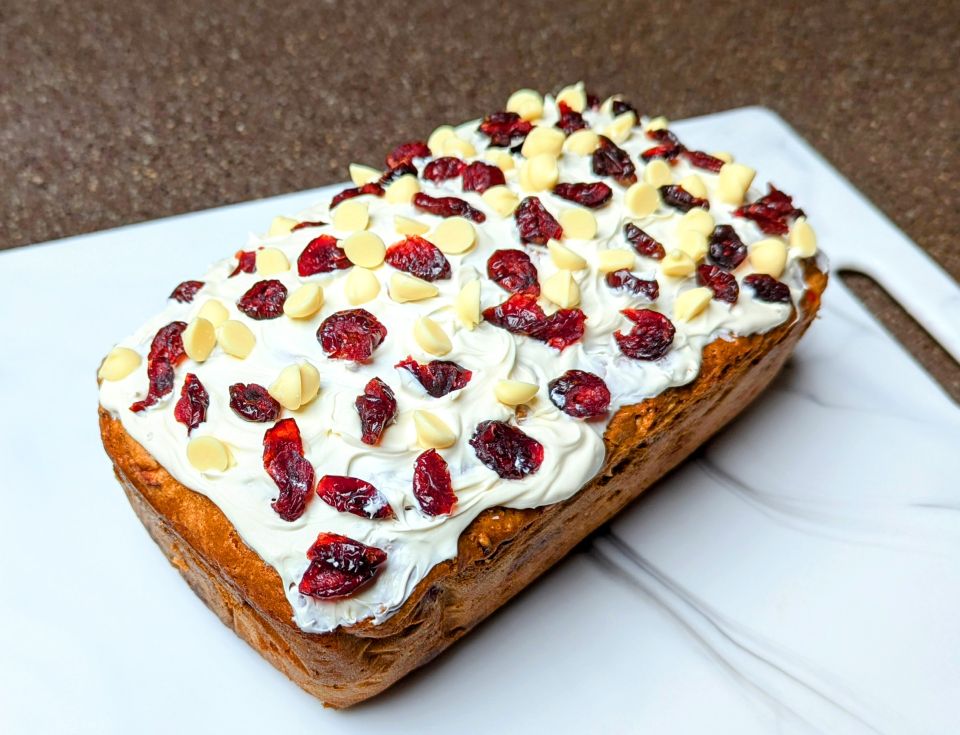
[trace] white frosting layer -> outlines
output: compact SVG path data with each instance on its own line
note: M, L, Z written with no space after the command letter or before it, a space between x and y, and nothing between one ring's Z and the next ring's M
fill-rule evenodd
M611 335L632 326L619 311L648 303L612 292L593 265L601 248L629 248L621 232L628 218L670 249L676 248L679 212L666 207L644 220L625 217L622 187L609 180L614 200L596 211L599 235L592 241L565 240L565 244L585 257L592 267L575 273L587 317L585 339L559 353L538 341L483 323L471 332L459 324L450 305L462 284L481 275L483 308L503 302L508 295L485 277L487 257L499 247L525 248L544 280L556 271L543 246L521 246L513 217L501 218L474 193L463 193L457 178L438 185L420 181L427 194L460 196L487 215L474 249L462 256L449 256L454 277L437 282L439 297L398 305L387 295L388 265L375 271L383 286L377 299L362 305L385 325L389 335L366 366L325 358L315 335L321 320L337 311L352 308L343 294L347 270L298 278L295 263L307 243L322 233L345 237L331 226L304 229L279 238L252 238L250 248L267 245L284 250L294 268L276 277L291 291L307 280L324 287L325 305L313 319L254 321L240 313L235 302L262 276L248 273L228 278L236 262L231 256L202 276L205 285L190 305L170 301L163 311L120 344L144 355L144 363L127 378L101 384L100 402L178 481L210 498L224 513L247 544L280 574L297 625L307 631L322 632L370 618L379 623L400 607L436 563L455 557L459 535L482 510L497 506L530 508L566 500L587 483L603 464L605 420L581 421L559 412L547 397L547 383L573 367L603 376L614 396L610 412L696 378L704 345L716 338L765 332L789 318L790 305L761 303L744 287L736 306L713 300L705 312L688 323L678 322L674 345L666 357L656 362L635 361L622 355ZM238 382L270 385L284 367L306 359L322 373L319 398L293 415L301 429L307 458L321 475L350 475L370 481L385 495L396 513L396 520L369 520L339 512L313 496L298 521L284 522L270 506L278 491L262 466L262 439L268 425L244 422L229 408L228 386ZM246 361L234 358L217 349L203 365L189 361L178 367L176 389L153 408L136 415L128 407L147 392L146 355L156 330L174 320L190 321L211 297L219 300L254 332L258 343ZM494 400L493 385L505 378L537 382L542 387L521 427L546 447L540 471L519 481L502 480L478 461L468 441L477 423L487 419L514 420L514 411ZM306 551L322 531L342 534L387 551L388 561L374 581L347 599L325 602L298 594L297 585L307 566ZM460 435L456 445L440 451L449 465L458 501L451 516L428 517L420 511L411 489L414 460L420 452L411 418L414 409L432 410ZM429 396L407 372L392 367L409 354L422 363L434 358L417 347L411 328L415 317L428 314L451 335L454 350L445 356L474 372L466 388L438 399ZM186 460L187 429L174 419L173 409L185 373L194 372L211 395L207 419L192 436L212 435L229 445L236 463L223 473L200 473ZM374 375L389 383L398 397L399 415L377 448L362 443L354 400ZM705 180L716 224L732 223L747 245L765 237L751 222L738 218L714 196L717 177L680 161L674 169L675 181L693 172ZM367 196L373 230L389 245L402 239L394 230L395 213L435 225L440 218ZM651 307L670 316L677 294L696 285L694 279L673 279L659 274L657 261L638 257L636 275L660 281L660 299ZM565 154L560 159L561 182L597 181L588 156ZM654 145L638 126L623 147L643 174L640 152ZM796 303L803 289L802 266L792 251L783 280L790 285ZM473 121L457 130L476 147L480 159L487 142ZM574 205L547 192L537 195L553 215ZM300 215L300 219L331 221L326 202ZM597 131L611 122L603 112L584 115ZM548 97L543 125L554 125L556 107ZM507 174L507 183L522 197L516 168ZM739 281L750 272L749 260L735 271ZM764 193L755 187L748 199Z

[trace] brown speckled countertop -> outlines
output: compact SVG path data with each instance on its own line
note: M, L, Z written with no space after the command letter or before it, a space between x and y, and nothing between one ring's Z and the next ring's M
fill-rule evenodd
M438 121L459 121L498 108L517 86L551 89L582 78L599 95L621 90L644 112L681 118L754 103L776 110L955 277L960 278L960 86L960 6L955 0L816 2L689 3L671 11L663 2L590 2L265 2L156 3L152 2L43 1L0 6L0 46L5 52L0 87L0 171L4 215L0 225L0 249L344 180L349 161L376 163L392 143L428 134ZM960 401L960 368L877 288L856 277L854 288Z

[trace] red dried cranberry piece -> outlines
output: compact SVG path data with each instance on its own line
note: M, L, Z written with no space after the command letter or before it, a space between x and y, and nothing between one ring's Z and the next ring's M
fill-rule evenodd
M665 258L665 249L663 245L634 224L629 222L624 225L624 233L625 237L633 246L640 255L658 260Z
M411 141L398 146L386 157L386 163L388 168L393 169L411 161L416 158L425 158L431 155L430 149L424 141Z
M435 245L423 238L412 234L401 241L390 246L386 251L385 260L389 265L427 281L432 281L449 278L451 274L451 267L445 256Z
M389 184L405 175L417 176L418 170L411 162L403 162L396 166L388 169L380 178L377 183L385 189Z
M697 270L697 285L709 287L712 291L715 299L733 304L737 302L739 294L739 287L735 277L730 273L715 265L701 264Z
M292 417L280 421L265 432L263 443L264 447L263 460L265 468L278 454L287 451L291 451L297 454L303 454L303 445L298 425Z
M709 209L709 203L707 199L693 196L680 185L666 185L659 187L659 192L664 203L682 212L686 212L693 208L698 207L705 209Z
M334 599L348 596L373 579L387 559L387 553L381 549L370 546L341 535L330 533L321 533L306 554L311 562L299 583L298 590L302 594L321 599Z
M413 481L413 493L424 513L431 516L449 514L456 502L457 498L452 488L451 476L446 461L433 449L429 449L418 456L415 462Z
M368 482L354 477L326 475L320 479L317 489L318 496L326 503L339 511L370 519L386 519L394 517L394 512L386 499L375 486Z
M436 182L448 180L459 176L466 166L465 162L455 157L440 157L428 163L424 169L423 174L424 179Z
M369 195L381 197L385 193L383 188L378 182L369 182L361 186L345 189L333 197L329 206L329 210L334 208L343 201L363 195Z
M379 444L386 427L394 420L397 412L397 403L394 393L387 384L380 379L375 377L368 382L364 389L364 393L357 397L355 404L361 423L362 434L361 438L364 443L375 446Z
M352 265L346 255L344 250L338 246L336 238L328 234L323 234L309 242L299 257L297 263L299 276L309 276L319 273L348 268Z
M645 150L640 154L642 159L646 162L656 159L662 159L673 165L683 150L683 146L678 143L667 142Z
M635 324L630 332L625 334L618 330L613 334L621 350L626 356L640 360L656 360L664 356L669 350L672 345L675 333L675 327L666 316L655 311L644 309L627 309L621 312Z
M301 229L316 227L320 227L326 225L327 223L320 221L301 221L296 224L292 227L290 231L293 232L297 231Z
M237 302L238 309L252 319L259 320L275 319L283 315L283 306L287 296L287 289L279 280L273 279L256 282Z
M228 277L233 277L241 273L254 273L256 269L256 251L244 251L240 250L235 255L238 261L235 268Z
M281 406L278 401L271 396L265 387L254 383L247 384L237 383L229 387L230 400L229 405L236 415L245 421L265 423L275 421L280 414Z
M604 414L608 410L612 395L602 378L592 373L580 370L569 370L548 384L549 397L555 406L565 413L576 418L587 418Z
M514 216L522 242L544 245L551 239L560 239L564 233L559 223L546 209L537 197L530 196L523 199L515 211Z
M181 335L188 325L181 321L175 321L161 328L152 341L147 360L148 392L144 399L136 402L129 407L132 412L140 412L154 405L173 390L174 382L174 368L186 359Z
M468 165L462 172L463 190L476 192L481 194L491 187L505 184L504 172L497 166L477 161Z
M532 129L532 124L522 119L519 114L511 112L496 112L484 118L479 127L479 131L490 138L490 145L496 147L509 147L521 142Z
M486 218L484 214L470 205L462 199L455 197L433 197L422 192L414 195L413 202L414 206L423 211L442 217L461 216L478 223L484 222Z
M742 264L747 255L747 248L737 234L733 227L729 225L718 225L712 232L709 239L709 255L712 263L724 269L731 270Z
M618 99L614 99L612 102L612 110L614 117L627 112L633 112L638 121L640 116L636 107L624 100Z
M191 303L197 293L204 285L203 281L190 280L180 283L173 291L168 298L173 299L181 303Z
M569 135L578 130L586 128L588 126L581 113L571 109L565 102L559 102L558 107L560 117L555 126L561 129L565 134Z
M387 330L371 313L361 308L335 312L323 321L317 331L317 338L327 357L362 362L369 360L375 350L387 336Z
M424 364L417 362L409 356L394 366L409 371L425 389L430 396L437 398L444 396L455 390L459 390L465 387L472 377L472 372L452 361L440 360L433 360Z
M592 183L559 183L552 189L555 195L589 208L598 208L607 203L612 198L612 189L606 184L602 182Z
M744 285L750 287L753 291L756 298L762 301L773 303L790 303L791 299L791 294L788 286L769 275L765 274L752 274L745 277L743 280Z
M544 448L540 443L519 429L511 426L502 421L488 420L479 423L469 443L473 447L478 460L504 479L521 479L536 472L542 463L544 455Z
M283 520L290 522L297 520L305 511L308 498L313 488L315 476L313 466L300 454L292 450L280 451L264 468L280 490L278 497L270 505Z
M623 186L629 186L637 181L636 169L627 152L620 148L605 136L600 135L599 140L599 145L592 155L592 169L595 174L602 176L610 176Z
M804 216L804 211L793 206L792 197L777 189L771 183L769 193L753 203L739 207L734 213L737 216L753 220L765 234L783 235L788 233L789 229L788 219Z
M508 292L515 293L527 293L539 296L540 290L537 270L527 253L516 249L501 249L495 251L487 261L487 273L488 277Z
M206 413L209 406L209 396L206 390L196 375L192 373L188 373L185 378L180 397L175 407L174 412L175 419L186 426L189 436L193 429L206 420Z
M536 296L524 292L513 295L500 305L486 309L483 313L485 319L492 324L517 334L525 335L544 342L550 346L561 351L579 340L583 336L586 317L580 309L561 309L547 317L537 302Z
M683 148L683 147L678 138L673 132L666 128L659 128L661 129L649 130L646 132L646 136L650 139L658 142L664 144L674 145Z
M692 166L716 173L718 173L724 164L724 161L716 157L701 151L694 151L686 150L682 153Z
M640 296L650 301L655 301L659 294L659 286L657 280L647 280L641 279L633 274L628 270L619 270L607 274L605 278L606 283L611 289L636 296Z

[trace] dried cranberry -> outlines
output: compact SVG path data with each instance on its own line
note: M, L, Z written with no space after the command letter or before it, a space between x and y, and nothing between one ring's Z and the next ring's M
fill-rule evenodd
M369 360L375 350L387 336L387 330L371 313L361 308L335 312L323 321L317 331L317 337L325 354L330 358L351 360L357 362L363 362Z
M330 271L349 268L351 264L343 249L338 246L336 238L328 234L323 234L309 242L299 257L297 263L299 276L308 276Z
M290 522L297 520L305 511L308 498L313 488L315 476L313 465L301 455L290 449L279 453L264 467L279 489L279 495L270 505L283 520Z
M307 228L320 227L326 225L327 223L320 221L300 221L291 228L290 232L294 232L303 229Z
M624 233L625 237L633 246L640 255L658 260L665 258L665 249L663 245L637 226L629 222L624 225Z
M678 138L673 132L666 128L659 128L661 129L649 130L646 132L646 136L650 139L658 142L662 144L666 144L683 147Z
M605 278L606 283L611 289L636 296L640 296L650 301L655 301L659 294L659 286L657 280L647 280L641 279L633 274L628 270L618 270L607 274Z
M637 108L625 100L617 99L613 99L611 108L614 115L617 116L627 112L633 112L636 118L639 119L639 114Z
M462 172L463 190L476 192L481 194L493 186L506 184L503 171L497 166L478 161L468 165Z
M793 206L792 197L770 185L768 194L753 203L739 207L734 213L737 216L753 220L765 234L783 235L788 233L789 229L788 219L803 216L805 212Z
M755 297L759 300L772 303L789 303L791 300L791 294L788 286L769 275L765 274L752 274L745 277L743 280L744 285L749 287L753 290Z
M379 444L386 427L394 420L397 412L397 402L393 392L388 385L376 376L368 382L364 389L364 393L357 397L355 404L361 423L362 434L361 438L364 443L375 446Z
M662 357L670 350L675 334L675 328L668 318L657 312L645 309L626 309L622 313L635 323L630 333L625 334L618 330L613 334L621 350L626 356L640 360L656 360Z
M682 153L692 166L713 172L718 173L724 164L724 161L716 157L701 151L694 151L686 150Z
M204 285L203 281L190 280L180 283L173 291L168 298L173 299L181 303L191 303L197 293Z
M537 270L527 253L516 249L501 249L495 251L487 261L487 273L488 277L508 292L515 293L527 293L539 296L540 290Z
M388 168L393 169L398 167L403 164L411 162L414 158L423 158L431 156L431 151L425 142L421 141L411 141L398 146L387 156L386 161Z
M424 513L431 516L441 515L450 513L457 500L456 496L452 488L451 476L446 461L433 449L429 449L418 456L415 461L413 481L413 493Z
M440 157L427 164L423 172L423 178L431 181L438 182L447 180L458 177L466 166L466 163L455 157Z
M511 112L496 112L484 118L479 127L479 131L490 138L490 145L496 147L510 147L522 141L533 128L531 123L522 119L519 114Z
M387 553L381 549L370 546L341 535L330 533L320 533L307 553L310 563L299 584L298 589L301 594L321 599L334 599L348 596L373 579L387 559Z
M410 175L416 177L418 173L418 169L411 162L404 162L392 167L382 174L377 183L381 187L385 188L394 181L405 175Z
M486 218L484 214L470 205L465 200L455 197L433 197L422 192L414 195L413 200L414 206L423 211L442 217L461 216L478 223L484 222Z
M317 488L317 494L326 503L339 511L370 519L386 519L394 517L394 512L386 499L375 486L368 482L354 477L326 475L320 479Z
M385 193L383 188L378 182L369 182L359 187L355 187L346 189L334 196L329 205L329 209L334 209L340 202L363 195L369 195L381 197Z
M245 421L265 423L274 421L278 418L281 408L279 402L270 395L266 388L254 383L247 384L237 383L229 387L230 400L229 405L236 415Z
M186 328L187 324L181 321L175 321L161 328L152 341L147 360L148 392L144 399L131 405L130 410L136 413L154 405L173 390L174 382L174 368L186 359L186 354L183 346L182 333Z
M514 216L522 242L544 245L551 239L560 239L564 233L559 223L546 209L538 198L530 196L523 199L515 211Z
M590 372L579 370L569 370L548 384L549 397L555 406L565 413L576 418L587 418L604 414L608 410L611 399L611 394L605 382L598 376Z
M561 351L579 340L583 336L586 317L580 309L560 309L548 318L538 304L536 296L526 293L518 293L513 295L500 305L486 309L483 313L485 319L492 324L514 333L528 336L546 343L550 346Z
M180 397L174 409L174 416L176 420L186 426L189 434L201 423L206 420L206 413L209 406L209 396L206 390L196 375L192 373L188 373L185 378Z
M571 109L565 102L559 102L558 107L560 115L558 122L556 123L556 127L561 129L565 134L569 135L578 130L589 127L581 113Z
M607 203L612 198L612 189L606 184L602 182L592 183L559 183L553 188L553 193L557 196L589 208L598 208Z
M451 274L451 267L445 256L435 245L423 238L412 234L401 241L390 246L386 251L385 260L389 265L427 281L432 281L449 278Z
M705 209L709 209L709 203L707 199L693 196L680 185L667 185L659 187L659 191L662 201L666 204L682 212L686 212L693 208L698 207Z
M505 479L521 479L536 472L542 463L544 455L544 448L540 443L519 429L511 426L502 421L488 420L479 423L469 443L474 449L476 455L479 461Z
M733 227L729 225L717 225L709 237L709 255L712 263L726 270L732 270L741 264L747 256L747 248L737 234Z
M627 186L637 182L637 178L635 166L627 152L620 148L605 136L600 135L599 140L599 145L592 155L592 169L595 174L602 176L610 176L623 186Z
M264 466L268 465L279 454L286 451L291 451L297 454L303 454L303 445L298 425L293 417L279 421L272 427L265 432L263 442L264 449L263 458Z
M684 148L679 142L669 142L669 141L645 150L640 154L642 159L646 162L656 159L661 159L673 164L678 156L683 152Z
M235 268L228 277L233 277L241 273L254 273L256 269L256 251L244 251L240 250L235 255L238 261Z
M697 270L697 285L709 287L713 292L715 299L733 304L737 302L739 294L739 287L735 277L730 273L715 265L701 264Z
M259 320L275 319L283 315L283 306L287 296L287 289L279 280L271 279L257 282L237 301L237 308L252 319Z
M433 360L424 364L417 362L409 356L394 366L409 371L425 389L430 396L438 398L465 387L472 377L472 372L464 368L455 362L443 360Z

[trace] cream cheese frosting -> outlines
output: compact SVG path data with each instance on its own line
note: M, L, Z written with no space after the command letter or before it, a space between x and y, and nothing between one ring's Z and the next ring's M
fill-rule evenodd
M634 274L659 281L659 296L653 304L610 290L596 266L600 250L630 248L622 233L624 222L633 222L671 251L678 246L681 212L664 205L643 219L631 216L624 203L625 188L592 172L590 155L562 152L557 161L561 182L607 181L613 190L612 201L594 211L598 232L590 240L563 239L563 244L587 260L587 268L572 273L580 289L580 307L587 317L584 339L562 351L482 322L471 331L459 321L452 303L465 282L480 280L482 308L502 303L510 295L485 277L487 260L495 249L520 247L532 257L542 283L558 270L545 247L521 244L513 216L500 216L475 192L463 192L459 178L436 183L420 179L421 191L434 196L459 196L487 215L472 249L461 255L448 255L453 277L436 281L438 296L400 304L390 298L387 282L394 269L385 264L373 271L382 286L376 298L362 305L388 329L388 336L366 365L326 358L315 336L321 320L337 311L354 308L344 291L349 269L300 278L296 259L311 240L324 233L343 239L350 234L331 225L305 228L276 237L252 236L248 249L267 247L282 250L293 267L273 276L292 292L307 281L322 285L325 304L313 318L252 321L237 309L236 301L264 275L242 273L230 278L236 262L233 257L218 262L201 279L205 284L190 304L171 300L164 310L119 344L145 357L157 330L174 320L190 322L211 298L251 329L257 343L247 359L235 358L217 347L203 364L188 360L177 368L175 390L150 409L134 414L128 407L147 393L146 359L123 379L102 381L99 402L177 481L214 501L250 548L279 573L297 625L306 632L324 632L369 619L379 623L396 611L435 565L456 555L459 535L483 510L494 507L533 508L569 499L599 471L605 457L603 431L617 409L694 380L698 373L704 346L713 340L762 333L786 322L803 292L803 256L811 254L791 246L781 280L790 287L794 304L764 303L744 286L735 305L712 299L703 312L688 321L673 318L676 297L697 285L694 276L675 278L664 275L659 261L637 256ZM313 496L299 519L286 522L270 507L278 489L262 467L263 435L269 424L244 422L230 409L228 387L235 383L271 384L285 367L306 360L320 371L318 398L298 410L282 412L297 419L306 456L318 475L350 475L375 484L393 508L396 519L371 520L340 512ZM505 480L479 462L468 442L478 422L495 419L516 423L515 409L497 402L493 387L504 378L540 385L519 426L545 447L540 470L520 480ZM299 594L297 586L308 565L306 552L321 531L340 534L387 551L388 560L372 582L345 599L321 600ZM421 452L412 418L415 410L429 410L455 431L456 443L439 451L449 466L457 501L450 515L431 517L421 512L412 492L413 462ZM410 354L421 363L434 359L414 339L412 324L420 316L429 316L449 335L453 349L445 356L474 373L467 387L439 398L432 398L410 374L393 366ZM173 408L185 373L195 373L210 394L207 418L191 436L214 436L228 446L234 463L225 471L199 471L187 460L187 430L174 419ZM558 411L547 395L548 382L574 367L603 377L613 397L606 420L578 420ZM651 308L672 318L677 332L666 357L648 363L621 354L612 333L631 328L622 308ZM354 401L372 377L379 377L396 392L399 413L378 447L362 443ZM732 225L747 246L769 237L719 199L718 175L692 167L681 157L671 171L674 183L696 173L704 183L715 223ZM369 230L389 245L404 238L395 230L395 214L435 227L442 220L410 205L368 195ZM653 146L641 120L619 146L629 153L642 182L645 168L639 153ZM454 129L477 153L463 160L484 160L489 141L473 120ZM535 194L555 217L578 206L545 190ZM614 120L607 104L583 114L593 129L603 132ZM521 199L529 194L520 186L521 153L510 154L516 165L505 173L507 185ZM296 220L333 222L326 201L298 215ZM537 125L553 127L558 118L557 102L547 95ZM734 271L739 280L752 272L749 258ZM747 202L765 193L756 187L747 192Z

